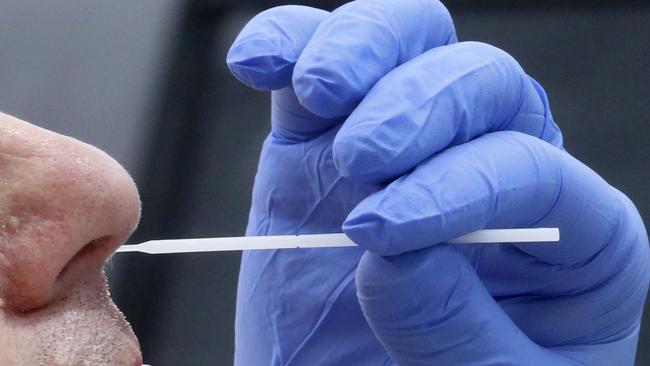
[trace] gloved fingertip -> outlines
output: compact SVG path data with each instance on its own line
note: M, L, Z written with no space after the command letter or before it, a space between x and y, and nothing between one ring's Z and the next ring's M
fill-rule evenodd
M416 192L408 192L410 184L403 176L382 189L372 194L359 203L348 215L342 226L343 232L358 245L378 255L387 256L395 255L435 245L448 239L440 235L445 233L440 230L440 223L445 221L444 215L440 213L435 205L428 204L426 196Z
M358 101L354 94L354 88L332 72L316 67L305 67L300 59L293 70L293 86L296 94L301 105L311 112L323 118L333 118L343 116L352 112Z
M232 74L239 80L250 87L261 90L277 90L290 85L291 72L296 61L282 54L282 48L276 40L271 39L265 35L258 35L252 34L241 39L237 39L229 51L226 59L227 65Z
M384 219L378 213L371 210L363 210L355 209L348 217L342 225L343 232L354 242L358 245L369 251L381 256L398 254L400 253L390 246L390 236L386 231L386 224Z
M389 165L385 163L386 158L390 159L391 154L382 147L377 145L377 140L369 133L355 134L348 133L337 135L333 143L332 152L335 166L341 175L347 179L359 182L374 184L382 183L392 176L388 172L383 168Z
M458 39L457 36L451 15L450 14L449 21L449 25L450 29L449 31L449 35L445 43L443 44L448 45L458 43Z
M321 21L327 17L329 13L319 9L304 6L290 5L271 8L260 13L250 20L237 37L227 55L227 64L234 76L247 85L257 89L266 90L278 90L291 85L291 75L295 64L305 45L311 37Z

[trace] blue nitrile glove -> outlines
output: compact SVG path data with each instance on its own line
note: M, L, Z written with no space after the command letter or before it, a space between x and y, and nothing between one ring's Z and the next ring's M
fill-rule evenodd
M638 214L628 199L561 149L561 135L553 122L543 90L504 52L482 43L455 43L454 27L443 5L433 0L375 0L350 3L331 14L311 8L292 6L275 8L258 15L244 28L229 52L228 63L234 74L247 85L272 92L272 131L265 143L254 188L248 235L338 232L342 229L363 248L314 249L244 252L237 303L235 363L239 366L280 365L575 365L629 365L633 362L641 312L649 281L647 236ZM559 226L563 240L559 244L451 246L439 243L479 228Z

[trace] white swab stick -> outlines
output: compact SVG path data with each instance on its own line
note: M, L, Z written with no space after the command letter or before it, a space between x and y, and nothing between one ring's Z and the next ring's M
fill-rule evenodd
M119 248L116 252L140 252L152 254L203 252L247 250L337 247L351 247L357 245L343 233L334 234L319 234L297 235L232 237L164 240L154 240L134 245L125 245ZM448 243L526 243L555 242L559 241L559 228L526 228L524 229L489 229L476 231L448 241Z

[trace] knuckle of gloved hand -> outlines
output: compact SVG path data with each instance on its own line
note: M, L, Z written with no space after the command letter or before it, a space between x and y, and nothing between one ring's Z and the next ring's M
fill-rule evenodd
M431 321L446 317L463 309L469 300L473 282L469 276L471 268L464 257L454 248L449 245L440 244L426 249L409 252L398 256L384 257L368 252L364 254L357 268L356 277L357 295L366 316L378 321L399 320L400 324L408 326L410 318L415 326L424 319Z
M446 7L441 1L437 0L420 0L426 3L428 3L431 10L431 18L435 18L438 25L437 30L441 30L445 33L440 35L441 38L446 38L448 42L452 42L456 41L456 32L454 24L452 15Z
M488 61L494 62L500 60L502 60L511 65L516 66L518 65L517 61L507 52L495 46L486 43L475 41L464 41L466 42L461 42L452 47L456 47L463 52L469 52L477 56L481 59Z
M619 217L616 224L613 228L613 236L610 245L623 252L628 256L627 264L630 268L636 264L636 270L644 275L640 276L646 279L646 287L650 274L650 249L648 235L640 213L635 205L626 195L619 191L617 191L619 210Z

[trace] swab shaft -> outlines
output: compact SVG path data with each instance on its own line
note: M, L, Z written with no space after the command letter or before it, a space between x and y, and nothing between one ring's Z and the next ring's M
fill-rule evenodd
M265 236L230 237L190 239L154 240L135 245L126 245L119 248L116 252L140 252L152 254L203 252L249 250L336 247L351 247L357 245L343 233L334 234L317 234L295 235ZM500 243L553 242L559 241L559 230L555 228L528 228L524 229L489 229L476 231L448 241L448 243Z

